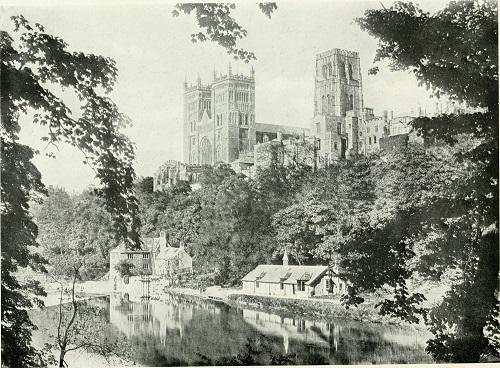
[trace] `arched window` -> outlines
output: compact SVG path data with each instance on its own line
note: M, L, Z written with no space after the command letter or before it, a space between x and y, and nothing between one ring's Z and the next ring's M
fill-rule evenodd
M349 62L348 67L349 79L351 79L352 81L353 77L353 69L351 64Z
M211 144L208 139L205 136L200 143L201 157L201 164L204 165L208 165L212 164L212 149Z
M328 74L331 76L333 73L332 68L332 64L331 61L328 65Z
M248 114L245 114L245 125L248 125Z
M339 65L339 69L340 77L345 79L346 77L345 64L344 62L340 62Z
M354 108L353 95L350 95L349 98L348 110L354 110Z

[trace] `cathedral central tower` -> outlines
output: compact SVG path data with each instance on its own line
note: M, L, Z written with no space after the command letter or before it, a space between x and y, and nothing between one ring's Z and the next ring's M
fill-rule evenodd
M311 134L320 140L320 152L332 159L344 158L349 153L353 154L359 151L359 127L362 116L363 106L362 86L360 62L358 53L339 49L333 49L316 55L314 103L314 116L311 122Z

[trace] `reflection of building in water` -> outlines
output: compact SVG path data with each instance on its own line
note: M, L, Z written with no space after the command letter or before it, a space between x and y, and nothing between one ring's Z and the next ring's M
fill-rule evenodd
M161 343L165 344L167 336L172 334L172 332L182 338L185 326L189 324L193 318L194 304L177 304L166 302L131 302L113 293L110 298L110 322L128 337L139 334L146 334L158 337Z
M285 352L289 353L289 345L291 340L332 348L336 351L338 346L341 327L333 323L317 321L312 321L301 319L285 318L274 314L252 310L242 309L242 315L245 321L261 332L267 335L271 335L283 337L283 344Z

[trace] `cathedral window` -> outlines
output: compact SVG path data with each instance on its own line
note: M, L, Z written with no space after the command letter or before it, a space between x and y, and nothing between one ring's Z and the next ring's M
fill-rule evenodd
M245 125L248 125L248 114L245 114Z
M346 79L345 63L344 62L340 62L339 64L339 68L340 76L341 78Z
M320 135L318 134L322 133L320 131L320 124L319 122L315 124L316 126L316 134Z
M341 123L337 123L337 133L340 134L342 133L342 125Z
M337 142L335 142L334 145L334 149L337 150L338 148Z
M374 140L375 145L377 142L377 138L375 135L373 138Z
M372 140L370 136L369 138L369 145L373 144L372 143Z
M332 76L333 72L332 74L332 65L331 61L328 65L328 75L331 76Z
M351 64L349 62L348 67L349 79L352 80L353 78L353 69Z
M348 110L353 110L354 108L354 106L353 95L350 95L349 98Z

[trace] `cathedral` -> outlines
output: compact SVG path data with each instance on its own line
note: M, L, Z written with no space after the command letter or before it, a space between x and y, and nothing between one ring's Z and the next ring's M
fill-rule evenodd
M316 55L314 85L314 113L309 125L309 129L290 126L268 124L256 120L255 107L255 72L252 68L249 76L241 74L233 74L230 65L225 75L214 71L211 83L203 84L199 76L195 85L184 83L183 162L168 161L158 169L154 177L154 190L162 190L169 187L180 179L195 183L203 165L213 165L220 162L229 163L235 171L252 176L257 168L265 165L267 161L262 153L271 147L279 147L284 158L286 152L300 152L306 156L303 161L313 165L323 165L358 154L369 154L383 148L394 148L394 141L399 145L407 139L412 127L408 124L414 117L402 116L395 118L385 110L382 117L375 116L372 109L363 107L362 80L359 53L336 48ZM400 126L396 134L391 125ZM404 135L396 140L390 138L396 135Z

